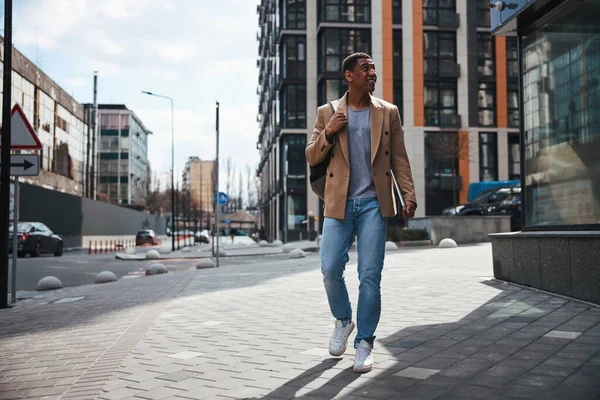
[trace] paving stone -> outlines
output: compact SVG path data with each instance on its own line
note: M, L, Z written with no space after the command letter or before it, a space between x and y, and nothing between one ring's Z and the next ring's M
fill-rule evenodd
M414 367L410 367L405 369L394 374L394 376L415 379L419 379L421 380L426 379L440 372L440 370L434 369L418 368Z
M575 339L580 336L583 332L573 332L557 330L553 330L544 335L546 337L552 338L567 339L571 340Z
M151 390L147 392L141 392L136 394L134 398L139 398L151 400L160 400L170 398L172 398L177 395L182 393L184 393L180 390L164 387Z

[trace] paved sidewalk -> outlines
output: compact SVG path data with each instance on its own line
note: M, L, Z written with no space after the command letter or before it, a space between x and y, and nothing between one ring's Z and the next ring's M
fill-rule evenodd
M162 275L63 290L42 299L25 300L12 310L0 311L0 399L32 398L43 399L276 399L433 399L486 398L518 399L600 399L600 308L495 281L492 277L490 244L449 249L403 249L387 256L382 291L383 311L375 351L376 370L362 376L351 371L355 351L349 349L342 358L328 356L327 345L333 326L322 285L317 255L298 260L282 260L268 264L257 263ZM353 304L356 309L357 287L355 252L351 254L346 276ZM54 303L67 296L77 301Z

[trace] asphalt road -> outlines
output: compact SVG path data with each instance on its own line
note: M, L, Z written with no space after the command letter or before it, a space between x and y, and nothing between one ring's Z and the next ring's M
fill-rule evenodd
M45 276L54 276L61 280L64 287L94 284L96 274L106 270L111 271L119 278L128 275L143 275L146 268L152 263L159 262L163 264L172 272L180 270L194 269L197 261L193 259L183 260L162 260L124 261L115 259L114 254L100 255L88 255L86 251L65 252L60 258L52 255L46 255L36 258L27 257L17 259L17 294L21 291L35 291L38 281ZM283 254L276 255L221 258L220 265L224 267L232 265L245 265L265 263L271 263L275 261L293 262L297 260L288 260L288 256ZM314 263L316 255L311 255L304 260ZM12 269L12 257L9 261L9 275L11 275ZM11 277L9 276L9 282L13 282Z

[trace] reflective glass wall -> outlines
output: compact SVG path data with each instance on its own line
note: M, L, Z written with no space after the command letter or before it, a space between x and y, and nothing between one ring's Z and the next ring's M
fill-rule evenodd
M600 26L600 8L595 0L569 1L553 13L546 23L522 38L524 139L525 153L524 161L526 197L525 224L529 227L562 226L580 226L600 224Z

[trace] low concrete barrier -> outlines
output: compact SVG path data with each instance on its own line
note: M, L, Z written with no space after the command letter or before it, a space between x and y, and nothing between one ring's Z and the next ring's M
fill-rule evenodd
M427 231L431 240L433 245L438 245L443 238L451 238L459 244L469 243L488 242L491 240L489 234L510 232L510 216L497 216L433 216L408 220L408 229L423 229Z

